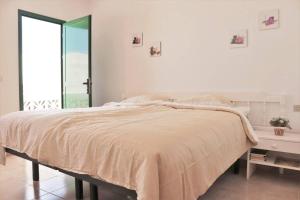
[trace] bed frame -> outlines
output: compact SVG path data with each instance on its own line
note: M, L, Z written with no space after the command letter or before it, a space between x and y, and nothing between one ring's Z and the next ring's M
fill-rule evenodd
M33 181L39 181L39 165L42 165L47 167L58 171L67 175L71 176L75 178L75 183L76 199L78 200L83 199L83 181L89 182L90 186L90 200L98 200L98 186L103 186L107 188L108 188L108 190L121 195L124 196L125 199L130 200L135 200L137 199L137 195L136 191L127 189L123 187L112 184L99 179L94 178L88 175L75 173L55 167L47 165L41 163L37 160L30 157L27 154L18 152L9 148L5 148L5 151L8 153L24 159L28 160L32 162L32 173ZM234 174L239 174L240 168L240 160L237 160L233 165L232 167Z
M115 193L117 193L123 196L123 194L125 198L129 200L135 200L137 199L137 195L135 191L134 190L130 190L123 187L112 184L92 177L88 175L80 174L68 171L55 167L43 164L36 160L23 153L18 152L9 148L5 148L5 151L10 154L14 155L32 162L32 173L33 181L39 181L39 165L42 165L47 167L58 171L75 178L76 199L83 199L83 181L89 182L90 186L90 199L93 200L98 200L98 192L97 187L99 186L103 186L107 188L111 191Z

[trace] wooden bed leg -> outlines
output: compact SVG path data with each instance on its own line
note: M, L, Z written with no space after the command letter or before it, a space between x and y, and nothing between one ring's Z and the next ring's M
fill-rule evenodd
M98 190L97 185L95 185L91 183L90 184L90 200L98 200Z
M240 170L240 160L238 160L234 163L234 167L233 170L234 174L239 174Z
M76 199L79 200L83 199L83 184L82 180L75 178L75 185Z
M35 162L32 162L32 169L33 181L39 181L39 164Z

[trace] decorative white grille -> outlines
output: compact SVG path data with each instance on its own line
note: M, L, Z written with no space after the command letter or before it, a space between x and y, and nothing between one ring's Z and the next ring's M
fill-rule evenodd
M32 111L43 110L47 110L60 109L60 104L59 100L55 99L56 100L47 100L29 101L25 101L24 104L24 110L27 111Z

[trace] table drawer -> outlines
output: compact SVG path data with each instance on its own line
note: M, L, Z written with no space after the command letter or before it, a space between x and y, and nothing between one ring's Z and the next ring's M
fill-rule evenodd
M260 139L257 146L253 147L259 149L263 149L267 150L284 152L289 153L300 154L300 143L296 142L283 141L275 140L264 139Z

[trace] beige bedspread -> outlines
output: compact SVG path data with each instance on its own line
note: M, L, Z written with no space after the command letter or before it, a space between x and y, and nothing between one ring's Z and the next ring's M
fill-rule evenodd
M177 104L173 103L153 102L134 106L112 106L94 110L75 110L44 112L16 112L0 118L0 160L4 163L3 147L8 147L27 154L43 163L70 171L87 174L130 189L137 190L138 200L195 200L206 191L221 174L253 144L258 142L247 119L232 109L219 107L208 107Z

